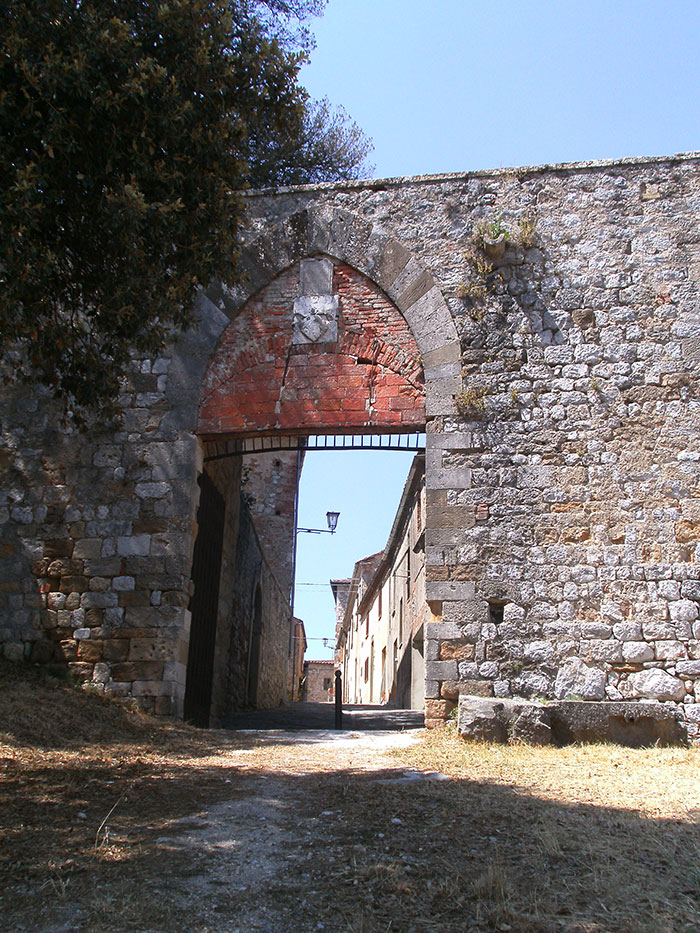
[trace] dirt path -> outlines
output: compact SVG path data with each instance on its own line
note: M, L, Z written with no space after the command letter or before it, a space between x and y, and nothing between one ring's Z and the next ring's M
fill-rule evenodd
M337 808L338 797L353 774L364 774L372 783L390 780L406 781L409 772L386 754L390 749L405 748L418 740L419 732L334 733L330 732L258 732L253 736L257 747L229 753L231 767L248 775L236 787L236 795L173 825L173 834L156 840L189 862L193 871L184 884L175 882L169 893L181 904L176 913L192 915L192 904L197 903L196 929L236 931L287 931L337 929L331 919L320 919L334 900L333 888L346 869L337 837L353 830L342 808ZM354 928L354 918L350 914L344 915L342 929ZM401 825L400 817L393 817L395 826ZM257 769L266 762L266 774Z
M463 743L453 732L255 733L199 730L131 714L96 697L30 680L7 684L0 697L0 833L0 930L34 933L235 933L306 933L321 930L343 933L488 933L697 933L700 927L700 812L698 808L699 749L625 749L613 746L553 748L510 747Z

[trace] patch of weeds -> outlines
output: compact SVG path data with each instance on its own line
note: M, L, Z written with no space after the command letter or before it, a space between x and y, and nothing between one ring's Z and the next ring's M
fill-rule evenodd
M469 299L473 301L480 301L486 297L487 291L485 284L481 283L464 281L458 284L457 291L458 297L464 300ZM484 310L473 306L467 310L469 315L474 320L479 321L484 317Z
M485 408L484 397L486 393L484 389L476 388L464 389L455 396L455 402L459 414L472 420L479 420L484 416Z
M66 899L70 882L70 874L67 874L62 866L50 862L48 867L50 872L48 879L41 886L40 891L50 886L56 899L61 902Z
M96 854L104 852L109 848L110 842L110 838L109 819L121 802L126 799L126 794L122 793L102 821L95 835L94 850Z
M518 235L517 237L519 245L526 249L532 248L536 242L536 230L538 222L538 216L533 212L528 212L518 219Z
M563 851L556 827L548 823L542 822L538 828L536 834L538 845L545 857L552 858L557 858L563 856Z
M471 884L471 892L479 904L484 906L489 914L503 917L509 913L511 884L499 859L492 859L486 866L484 870Z
M510 391L510 398L513 405L516 406L519 404L519 391L516 387L512 387Z
M489 277L494 271L493 265L481 251L473 248L465 251L463 257L470 272L470 278L461 282L457 285L457 294L459 298L476 302L482 302L489 290ZM475 308L472 312L480 315L473 319L480 320L483 316L483 312L477 312Z
M476 253L473 256L473 265L478 278L485 283L489 276L493 273L494 269L493 265L487 258L480 254Z

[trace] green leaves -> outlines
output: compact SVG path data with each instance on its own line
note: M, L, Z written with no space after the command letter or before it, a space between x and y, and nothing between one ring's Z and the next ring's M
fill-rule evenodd
M0 0L0 355L11 354L18 378L39 379L61 397L69 411L103 405L118 396L120 378L133 352L157 353L172 331L190 326L196 291L215 277L234 285L238 280L239 228L243 214L242 190L249 184L264 185L352 176L368 147L358 129L332 115L326 104L311 107L296 78L309 41L302 21L323 5L315 0L41 0Z

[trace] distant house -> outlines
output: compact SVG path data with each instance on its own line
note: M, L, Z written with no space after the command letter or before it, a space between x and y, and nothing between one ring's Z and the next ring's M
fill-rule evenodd
M384 704L400 708L422 709L424 705L424 624L429 619L425 591L425 462L423 454L418 454L413 462L385 550L356 562L351 580L335 580L331 582L337 610L336 654L343 676L344 703Z
M312 660L304 662L304 685L302 699L308 702L332 702L334 698L334 680L335 662L331 660Z

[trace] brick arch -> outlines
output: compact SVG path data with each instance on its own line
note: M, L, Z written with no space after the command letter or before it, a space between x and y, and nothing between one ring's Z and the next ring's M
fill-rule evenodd
M325 255L347 265L363 275L399 311L414 338L424 373L426 417L456 415L455 397L461 388L461 357L459 340L453 319L434 276L409 249L377 225L341 208L326 204L312 204L295 212L250 240L242 251L241 264L247 275L247 287L230 290L214 284L204 297L231 321L235 320L249 302L273 281L305 257ZM209 389L205 379L204 394L205 399Z
M205 374L197 433L206 436L305 429L348 431L364 429L421 430L426 420L423 372L417 342L401 312L371 280L343 261L319 256L297 262L277 276L246 303L224 331ZM319 301L332 308L335 316L331 332L306 334L294 310Z

